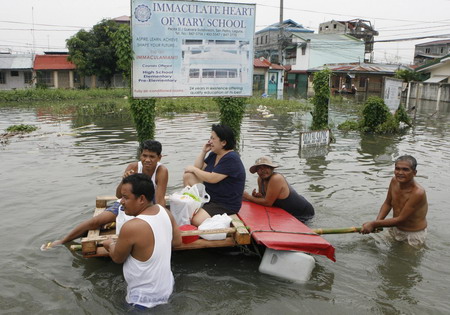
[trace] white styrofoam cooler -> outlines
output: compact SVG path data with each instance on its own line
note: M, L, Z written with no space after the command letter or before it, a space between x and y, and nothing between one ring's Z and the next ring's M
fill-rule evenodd
M310 255L302 252L294 251L281 251L268 248L267 247L259 267L259 272L279 277L296 282L304 282L309 280L315 265L315 259Z

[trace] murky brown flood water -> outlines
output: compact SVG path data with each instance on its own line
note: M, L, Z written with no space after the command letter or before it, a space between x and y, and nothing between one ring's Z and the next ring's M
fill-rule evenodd
M365 235L353 234L325 236L336 248L336 264L319 256L310 281L305 284L293 284L258 272L259 259L236 251L210 250L176 252L173 256L173 269L176 279L176 290L169 304L155 308L151 313L166 314L345 314L353 313L396 314L446 314L450 308L449 293L450 266L449 195L448 177L450 173L450 109L443 105L436 114L434 104L419 110L415 127L395 136L377 136L333 131L337 141L314 157L316 152L299 152L299 130L308 125L308 118L296 113L266 119L257 115L246 115L242 127L241 155L247 169L259 155L270 155L283 166L279 169L293 186L314 204L317 214L310 227L339 227L356 226L375 217L384 198L393 169L393 159L402 154L413 154L419 162L417 179L427 190L430 207L429 216L429 232L426 248L415 250L407 245L387 242L381 235ZM0 108L0 131L13 124L28 123L41 127L32 135L0 144L0 197L1 229L0 312L16 314L38 313L43 314L113 314L127 311L124 301L126 287L120 267L107 259L83 259L80 253L73 253L64 247L41 253L39 246L64 234L77 223L91 216L96 195L112 195L126 165L134 160L136 152L135 132L132 123L116 118L102 117L79 125L70 118L44 114L33 109ZM163 161L170 171L169 192L180 189L183 167L192 163L210 132L211 124L217 122L217 115L189 114L157 119L157 139L163 143ZM347 119L348 115L344 110L332 109L331 119L335 125ZM247 190L255 188L256 176L248 173Z

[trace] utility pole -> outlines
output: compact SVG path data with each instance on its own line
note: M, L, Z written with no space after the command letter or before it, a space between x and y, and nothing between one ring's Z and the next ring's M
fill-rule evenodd
M282 52L283 54L283 48L282 50L283 42L283 30L282 26L283 20L283 0L280 0L280 16L279 25L278 52L278 62L281 66L283 62Z

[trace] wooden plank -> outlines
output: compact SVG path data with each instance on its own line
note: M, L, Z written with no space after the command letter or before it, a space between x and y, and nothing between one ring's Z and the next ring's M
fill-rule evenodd
M86 258L103 257L109 257L109 254L107 250L103 247L97 247L96 252L88 254L83 254L83 257Z
M109 195L105 195L107 196L97 196L96 199L96 207L99 208L106 208L107 206L107 202L110 201L116 201L118 198L115 196Z
M227 247L239 245L250 244L251 238L249 231L246 228L244 224L237 215L231 215L232 219L231 223L232 227L221 229L201 230L181 231L181 236L190 236L206 234L210 234L227 233L228 237L224 240L219 240L211 241L203 239L199 239L194 242L187 244L183 244L173 249L174 250L182 250L208 248L221 247ZM107 232L98 229L88 231L88 235L81 240L82 253L84 257L102 257L109 256L107 251L103 248L102 243L105 240L110 238L117 239L117 235L111 234L111 230ZM98 196L96 199L96 208L94 212L94 216L98 215L104 211L108 202L117 200L117 196Z
M190 236L197 235L212 234L225 233L230 234L235 233L236 229L231 227L229 228L219 229L201 230L181 231L181 236ZM114 234L107 235L101 234L103 235L96 235L88 236L84 238L81 239L83 245L83 243L92 242L97 242L95 243L100 244L105 240L106 240L110 238L112 239L116 239L119 237L118 236ZM90 230L93 231L98 231L96 230Z
M236 232L236 228L232 227L228 228L217 229L201 230L195 230L181 231L181 236L192 236L197 235L212 234L216 234L223 233L232 234Z
M231 223L236 229L236 232L234 236L236 243L240 245L246 245L251 243L251 236L249 232L240 218L235 214L231 215L232 220Z
M97 230L89 230L86 237L82 239L82 253L84 254L96 252L97 245L96 240L96 239L100 234L100 229L95 229ZM103 212L106 208L99 208L97 207L94 212L94 216L96 216Z
M206 248L229 247L233 247L237 245L233 237L228 237L224 240L219 240L211 241L203 239L199 239L194 242L187 244L182 243L181 245L173 248L173 250L184 250L201 249ZM83 253L83 257L87 258L100 257L108 257L109 255L105 248L101 246L98 246L95 251L88 253ZM100 238L107 239L105 238L109 238L105 236Z
M231 247L236 246L236 243L233 237L228 237L224 240L219 240L211 241L203 239L199 239L191 243L187 244L182 243L181 245L173 248L173 250L182 250L201 249L205 248L226 247Z

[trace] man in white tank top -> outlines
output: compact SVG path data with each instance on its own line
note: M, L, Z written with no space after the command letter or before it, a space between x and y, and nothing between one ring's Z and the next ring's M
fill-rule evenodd
M173 290L174 280L170 265L172 246L177 246L181 244L181 233L171 213L162 206L153 204L154 190L151 178L144 174L133 174L122 179L121 192L121 202L126 215L136 217L125 222L116 241L109 239L102 243L115 263L124 263L123 268L124 277L127 283L127 292L126 301L132 305L148 308L167 303Z
M153 202L165 206L165 197L168 180L168 171L166 167L160 163L161 157L162 147L161 143L155 140L145 140L140 147L140 161L133 162L128 165L122 177L122 179L132 174L141 173L145 174L151 177L155 188L154 198ZM53 247L73 240L86 234L90 230L94 230L109 223L115 222L117 215L118 217L120 203L118 201L100 214L89 219L79 224L67 234L64 238L42 245L41 249L45 250ZM116 195L120 200L121 196L121 184L120 182L116 190Z

